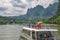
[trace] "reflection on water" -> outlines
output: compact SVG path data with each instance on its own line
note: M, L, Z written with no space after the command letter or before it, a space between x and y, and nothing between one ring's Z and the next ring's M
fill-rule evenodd
M0 25L0 40L19 40L19 38L22 27L21 25Z

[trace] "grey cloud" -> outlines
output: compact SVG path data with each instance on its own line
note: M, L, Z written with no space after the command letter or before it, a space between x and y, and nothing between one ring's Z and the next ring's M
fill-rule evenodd
M13 10L19 12L23 12L23 10Z
M18 7L24 9L26 8L26 4L24 4L19 0L15 0L11 1L11 2L14 7Z
M37 5L41 3L38 0L25 0L25 1L24 0L11 0L10 2L9 0L0 0L0 15L2 15L2 16L16 16L16 15L23 15L23 14L26 14L28 8L30 8L30 7L35 7L35 6L37 4ZM49 4L50 1L49 0L46 0L49 1L47 4ZM43 5L44 7L45 5ZM2 5L3 7L1 7ZM42 0L41 0L42 1ZM38 3L37 3L38 2ZM45 4L45 3L44 3ZM5 5L4 5L5 4ZM29 4L30 4L30 5ZM41 5L42 5L42 4Z
M19 3L21 3L21 1L19 0L13 0Z
M4 11L8 9L7 8L1 7L0 6L0 11Z
M33 1L38 2L40 0L25 0L30 3L31 2Z
M27 8L26 7L26 5L13 5L13 6L22 8L23 9Z
M32 2L34 0L25 0L28 2Z

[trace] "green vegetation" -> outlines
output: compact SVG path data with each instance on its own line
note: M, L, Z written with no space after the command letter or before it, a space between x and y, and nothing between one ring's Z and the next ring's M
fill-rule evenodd
M24 22L18 19L13 19L9 17L4 17L0 16L0 24L14 24L12 23L19 24L17 23L22 23Z

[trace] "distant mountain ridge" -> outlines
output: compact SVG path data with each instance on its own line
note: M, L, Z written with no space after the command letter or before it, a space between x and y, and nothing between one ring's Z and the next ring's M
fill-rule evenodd
M42 7L44 6L37 5L36 7L29 9L28 10L26 14L24 15L22 15L18 17L16 17L20 19L33 20L37 20L35 19L39 20L49 18L53 16L55 11L56 11L57 7L58 2L57 4L57 2L53 4L48 5L50 6L46 8Z
M58 3L57 2L53 4L48 5L50 6L46 8L42 7L44 6L38 5L36 7L29 9L28 10L26 14L24 15L16 16L10 18L17 19L25 21L33 21L31 20L35 21L45 19L47 19L53 16L57 8Z
M49 7L45 9L45 13L43 15L48 17L49 15L49 17L54 15L57 10L56 11L58 3L54 3L53 5L49 5Z

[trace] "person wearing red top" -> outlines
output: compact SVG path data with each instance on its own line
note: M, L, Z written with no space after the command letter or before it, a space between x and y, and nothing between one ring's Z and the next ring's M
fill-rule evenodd
M33 24L33 27L36 28L41 28L41 24L43 24L41 22L37 22Z

